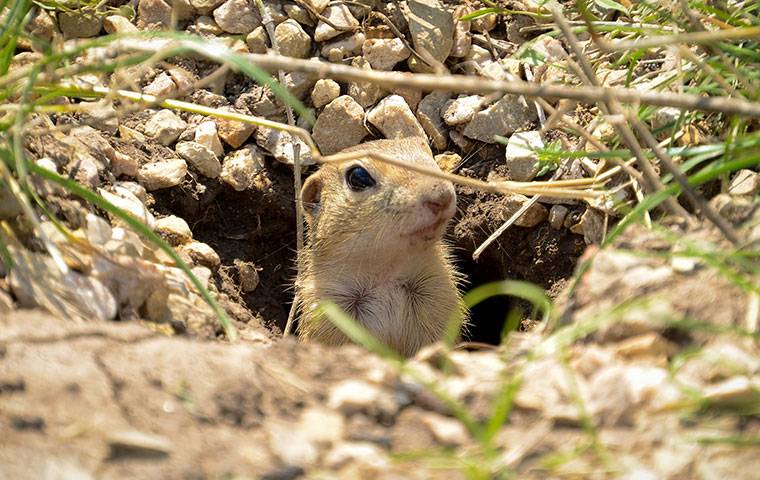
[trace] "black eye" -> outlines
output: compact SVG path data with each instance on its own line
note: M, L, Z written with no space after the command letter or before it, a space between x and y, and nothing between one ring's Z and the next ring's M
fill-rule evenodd
M350 188L355 191L361 191L372 187L377 184L375 180L366 169L360 166L355 166L350 168L346 172L346 180Z

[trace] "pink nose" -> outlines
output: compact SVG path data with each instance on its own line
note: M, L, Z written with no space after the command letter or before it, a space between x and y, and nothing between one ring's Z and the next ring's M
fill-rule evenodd
M438 215L450 208L455 196L453 188L447 188L443 187L435 190L423 200L423 205L435 215Z

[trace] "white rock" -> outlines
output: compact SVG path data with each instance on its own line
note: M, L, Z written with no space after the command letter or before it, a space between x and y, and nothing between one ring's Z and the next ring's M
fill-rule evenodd
M195 264L205 266L214 271L216 271L220 265L221 261L217 253L206 243L196 241L192 241L182 246L181 251L189 255Z
M263 154L257 146L253 145L248 145L243 148L230 153L224 160L220 177L221 181L228 184L237 191L244 191L254 186L256 177L264 168L264 163Z
M760 173L747 169L743 169L736 172L730 182L728 192L733 195L740 195L752 197L756 195L760 190Z
M115 206L127 212L145 224L151 229L154 224L154 217L140 200L130 191L121 187L113 186L113 193L103 189L98 189L98 193L106 200ZM123 222L112 214L111 216L113 222L118 224Z
M351 81L348 86L348 95L352 97L360 105L365 109L376 103L380 93L380 89L379 85L369 82ZM368 61L362 57L357 57L352 60L351 65L353 67L371 71L372 69Z
M310 407L303 411L300 417L297 430L303 433L306 437L315 442L332 444L336 444L343 438L345 430L345 421L343 415L331 410L319 407Z
M442 112L442 117L446 124L453 126L464 124L470 121L474 116L483 106L484 97L477 95L471 95L467 96L461 96L454 100L448 102Z
M155 220L154 231L167 240L171 245L175 246L184 244L192 240L192 232L186 221L179 217L172 215Z
M398 408L391 394L379 387L364 381L351 379L340 382L332 387L328 396L327 407L346 413L361 412L372 414L382 413L387 414L392 414L396 412Z
M187 124L179 117L170 110L164 109L155 113L146 123L144 129L144 134L165 146L172 144L187 127Z
M356 27L360 24L351 13L348 7L342 3L337 5L329 6L323 10L322 15L328 19L333 24L340 27ZM322 42L340 35L343 31L336 30L331 26L319 20L314 35L314 40L318 42Z
M425 133L420 124L403 98L397 95L390 95L382 100L380 103L367 113L367 121L380 130L386 138L392 139L396 138L419 137L427 139Z
M275 37L280 54L286 56L298 58L308 58L311 48L311 39L298 22L292 19L288 19L275 27Z
M448 418L436 413L427 413L421 417L422 421L430 430L437 442L445 445L456 446L467 444L469 438L468 432L461 422L452 418Z
M213 11L213 15L214 19L221 29L226 32L236 34L248 34L261 24L261 19L254 3L246 0L228 0Z
M752 380L744 376L738 376L714 385L707 386L702 392L705 399L709 401L716 406L728 406L757 405L760 401L760 383L756 380Z
M171 159L173 160L163 161L145 164L138 169L137 180L149 191L172 187L180 184L187 173L187 165L185 161L181 159Z
M125 17L121 15L109 15L103 19L103 26L106 32L110 34L117 33L128 33L137 32L138 28Z
M314 441L310 439L299 429L293 424L288 422L278 421L273 419L266 422L265 428L268 434L268 446L281 462L287 465L300 466L308 466L316 462L318 455L318 451Z
M324 460L325 466L332 469L339 469L344 466L350 464L355 464L366 465L380 470L384 470L390 468L390 462L387 455L376 445L366 442L348 442L339 445L332 449L326 456Z
M408 0L404 12L412 39L413 48L418 51L425 51L433 60L442 64L450 54L453 45L454 27L454 22L450 12L437 0ZM432 72L431 67L421 62L415 57L409 57L409 67L414 72Z
M339 62L342 60L359 54L365 41L365 34L362 32L357 32L344 38L343 38L324 44L321 49L321 56L332 62Z
M362 47L362 53L365 59L369 62L373 69L391 71L396 64L408 58L411 53L402 40L398 38L386 39L384 38L366 39Z
M506 148L505 162L510 180L526 182L534 179L539 170L538 154L537 150L544 148L544 144L540 131L526 131L515 133L510 137Z
M206 147L214 153L217 157L221 157L224 153L223 147L219 138L216 123L213 121L203 121L196 127L194 137L195 142Z
M112 233L111 225L103 218L88 212L86 216L86 234L89 241L99 245L104 245L107 241L111 239Z
M315 108L320 108L335 100L340 94L340 87L338 83L330 79L320 79L315 84L311 94L312 102Z
M364 110L351 96L343 95L330 102L323 110L317 119L312 132L312 136L323 154L327 155L336 153L348 147L359 144L368 132L363 124Z
M523 129L537 119L537 113L533 102L527 102L525 98L512 95L506 95L497 102L486 109L478 112L466 126L463 133L467 137L487 143L495 143L494 135L507 136L518 130Z
M263 127L259 127L256 132L256 143L262 148L268 152L278 161L292 166L294 162L294 144L300 145L299 158L301 166L313 165L314 161L310 150L303 140L293 137L289 133Z
M161 98L169 98L175 96L178 90L177 86L168 73L162 72L149 84L143 88L143 93Z
M191 165L203 175L209 178L217 178L221 171L221 163L213 152L205 146L195 142L178 142L176 146L176 151L178 155L186 160Z

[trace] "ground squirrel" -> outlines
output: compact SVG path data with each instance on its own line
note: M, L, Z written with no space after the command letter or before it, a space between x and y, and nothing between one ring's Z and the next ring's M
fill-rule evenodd
M321 300L332 300L350 314L381 341L406 356L412 355L421 347L441 339L452 314L464 311L457 285L460 277L451 262L449 250L442 240L447 224L456 211L456 194L452 183L366 158L335 164L327 164L306 180L301 192L308 225L308 243L299 255L296 288L299 305L299 334L301 338L337 345L350 341L328 320L321 318L315 310ZM427 142L420 138L371 141L344 151L377 151L411 163L438 169Z

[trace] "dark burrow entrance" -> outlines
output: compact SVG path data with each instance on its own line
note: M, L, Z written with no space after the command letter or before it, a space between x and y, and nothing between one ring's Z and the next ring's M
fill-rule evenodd
M245 307L232 312L239 321L262 321L271 329L280 330L284 327L294 292L291 287L295 274L295 238L292 175L288 167L272 162L261 182L262 188L238 193L215 182L186 184L181 188L154 192L156 213L178 215L189 223L196 239L212 246L219 255L228 278L219 285L219 290L231 299ZM545 221L532 228L512 227L485 251L476 263L471 254L501 223L488 213L503 200L497 196L477 196L460 193L460 214L452 223L447 236L448 243L453 244L456 264L465 277L464 291L484 284L505 279L527 280L553 292L572 274L577 258L585 247L582 237L570 233L567 229L553 230ZM469 328L464 337L465 341L492 344L500 343L507 315L516 309L522 328L530 324L531 306L525 303L503 295L486 300L472 309ZM251 293L239 292L235 261L252 262L259 270L260 284Z

